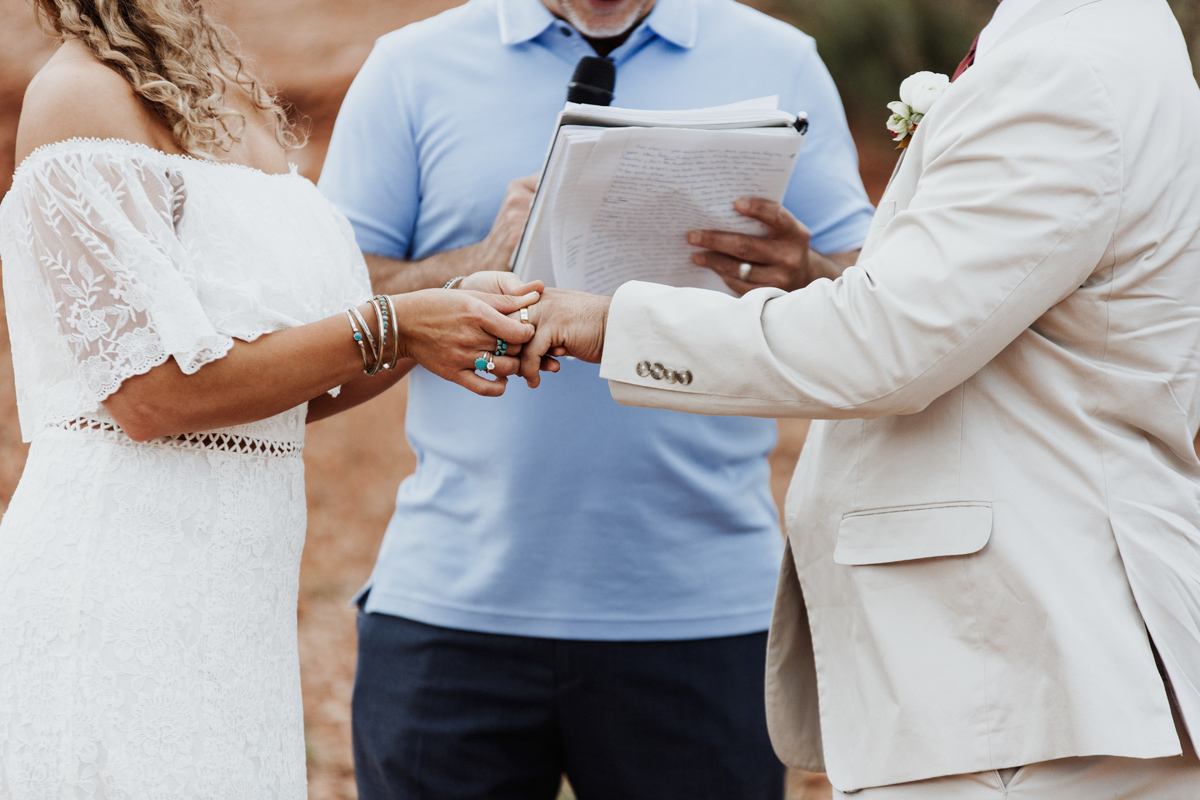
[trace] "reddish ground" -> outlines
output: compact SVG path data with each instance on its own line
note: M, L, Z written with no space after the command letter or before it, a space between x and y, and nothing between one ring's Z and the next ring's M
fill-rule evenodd
M302 567L299 612L311 797L315 800L349 800L356 797L349 744L349 699L355 660L354 615L346 603L368 574L391 511L396 486L416 465L403 436L404 386L357 410L310 427L305 457L308 473L309 533ZM289 0L224 0L206 3L211 13L230 24L264 72L312 123L312 140L295 158L308 178L317 178L338 104L376 36L454 5L458 0ZM0 197L10 184L17 117L24 86L53 49L34 27L27 0L0 0ZM0 503L6 502L21 473L26 451L18 432L6 326L0 326ZM773 488L780 503L807 431L806 421L781 421L779 447L772 456ZM861 165L873 198L877 198L895 160L887 147L864 150ZM829 788L822 776L795 773L790 777L789 800L829 798ZM875 136L864 140L884 142L881 128Z

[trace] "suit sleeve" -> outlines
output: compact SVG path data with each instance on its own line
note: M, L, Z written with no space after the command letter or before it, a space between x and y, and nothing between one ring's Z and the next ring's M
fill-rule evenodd
M1106 266L1120 208L1122 163L1117 114L1101 81L1079 52L1046 53L1009 47L966 84L952 87L928 116L917 135L928 137L919 150L921 175L909 206L889 221L867 256L836 281L822 280L789 295L773 289L756 290L739 299L696 290L630 283L617 292L611 308L601 373L619 403L704 413L837 419L915 413L980 370L1046 312ZM636 369L643 360L692 373L692 382L668 384Z

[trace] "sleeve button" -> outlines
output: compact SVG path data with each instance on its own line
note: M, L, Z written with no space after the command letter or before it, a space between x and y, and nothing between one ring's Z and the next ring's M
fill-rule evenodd
M686 386L691 384L693 380L693 374L688 370L680 370L676 372L676 377L680 385Z
M651 365L649 361L643 361L638 363L636 369L637 375L644 378L649 376L651 372Z
M650 374L653 379L658 380L663 379L665 372L665 367L660 363L653 363L650 368Z

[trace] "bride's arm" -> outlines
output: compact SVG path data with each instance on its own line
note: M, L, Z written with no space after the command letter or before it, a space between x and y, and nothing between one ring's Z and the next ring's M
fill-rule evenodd
M141 375L121 375L117 390L108 389L98 398L128 436L140 440L229 426L263 419L315 398L314 414L327 415L387 389L416 361L442 377L486 396L504 392L504 377L517 372L516 345L506 358L495 358L497 381L489 381L474 373L474 359L495 348L498 336L518 345L532 336L531 328L503 317L537 297L522 300L457 291L435 290L395 296L402 367L370 377L363 376L363 360L345 314L263 336L253 342L235 341L225 355L185 374L173 357ZM16 151L20 162L41 145L79 137L122 139L176 152L171 133L135 96L121 75L94 60L79 42L67 41L30 85L22 110ZM99 243L109 234L90 229L94 217L122 214L120 203L104 210L93 206L77 209L84 240L52 225L60 216L58 196L47 202L43 236L63 237L46 243L48 260L61 261L66 248L71 261L92 259L86 242ZM138 192L138 186L129 183L109 192L109 200ZM126 328L153 331L153 318L124 322ZM79 358L103 365L109 363L88 348L88 339ZM378 337L374 313L365 302L359 309ZM327 390L345 385L345 400L325 400ZM101 263L92 263L89 274L99 282L106 281ZM151 257L162 254L149 246L128 257ZM58 314L69 312L72 303L60 296ZM250 128L270 122L247 117ZM169 262L145 267L170 271ZM131 222L118 220L124 230L138 227ZM268 171L280 164L264 164Z
M414 361L407 360L399 363L394 372L377 375L377 380L372 380L363 376L348 384L343 385L336 397L326 393L309 401L306 419L308 423L322 420L362 404L376 397L396 384L418 364Z
M139 441L245 423L273 416L306 401L314 401L310 421L352 407L388 389L418 362L440 376L486 397L503 394L507 377L519 370L519 344L533 335L532 327L503 317L536 300L536 293L520 298L460 291L430 290L393 296L400 333L400 361L395 371L363 376L363 361L345 314L264 336L253 342L236 342L227 355L186 376L173 360L127 380L102 404L129 437ZM474 372L474 360L495 348L496 337L511 342L508 357L494 357L496 381L487 380ZM379 341L372 308L366 304L358 308ZM338 398L328 398L328 389L345 386Z
M381 376L370 378L363 376L343 386L335 398L326 393L309 401L307 422L317 421L357 406L375 397L397 382L419 364L415 359L406 359L398 362L395 370L388 379ZM458 289L492 295L506 295L516 298L525 298L521 301L525 306L546 288L540 280L527 284L510 272L486 271L472 274L459 279ZM521 346L509 347L508 354L515 356L521 352ZM425 338L428 343L434 341L429 337L438 335L428 331ZM506 371L505 376L512 374Z

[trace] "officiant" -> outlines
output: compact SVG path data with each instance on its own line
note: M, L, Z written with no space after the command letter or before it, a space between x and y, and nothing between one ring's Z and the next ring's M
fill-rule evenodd
M536 394L513 383L500 401L481 402L421 371L411 377L406 431L418 459L417 472L404 482L362 606L352 728L361 797L553 798L565 772L581 797L782 799L784 772L768 741L762 692L766 636L783 545L766 460L777 440L773 420L702 417L616 405L593 365L574 362ZM532 182L513 180L538 171L575 66L583 56L608 55L617 69L614 105L648 109L705 107L778 94L781 109L807 112L812 127L782 206L746 207L770 226L771 239L711 240L697 252L698 269L716 269L739 294L763 284L794 288L852 263L872 219L839 96L809 36L730 0L474 0L380 39L341 108L320 187L350 218L379 292L435 288L478 270L505 270L528 211Z

